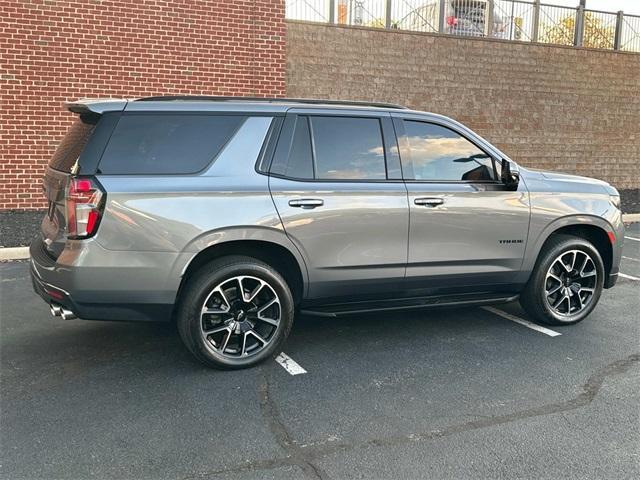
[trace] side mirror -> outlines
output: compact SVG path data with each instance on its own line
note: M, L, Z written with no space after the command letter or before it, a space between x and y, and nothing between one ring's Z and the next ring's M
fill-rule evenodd
M505 186L507 190L513 191L517 190L520 178L518 171L511 171L511 164L507 159L502 159L501 166L501 181Z

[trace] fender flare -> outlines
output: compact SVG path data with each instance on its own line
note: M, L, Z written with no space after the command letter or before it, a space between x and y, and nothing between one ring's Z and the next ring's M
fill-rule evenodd
M301 253L283 230L269 227L251 226L235 226L208 231L203 233L188 243L177 257L171 270L170 279L176 282L175 286L176 292L187 269L196 256L206 249L214 246L237 241L257 241L274 244L284 248L292 254L296 261L302 275L303 283L303 295L306 296L309 283L307 265Z
M528 275L533 269L538 258L543 245L554 232L564 227L571 226L593 226L601 228L604 232L611 232L615 231L612 225L605 219L596 215L584 214L572 214L555 219L545 227L535 239L528 239L526 251L521 270Z

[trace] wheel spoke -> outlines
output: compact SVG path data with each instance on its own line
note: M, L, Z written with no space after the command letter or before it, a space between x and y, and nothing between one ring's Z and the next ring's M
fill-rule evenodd
M229 308L225 309L206 307L205 305L202 310L202 314L225 314L229 312Z
M546 291L547 296L551 296L552 295L562 288L562 282L553 289L554 290Z
M243 277L238 277L236 278L238 285L239 290L239 294L238 298L243 300L244 301L245 299L244 290L242 281Z
M558 298L560 299L555 302L557 303L554 303L553 308L559 308L559 307L563 302L569 298L567 294L566 293L562 293L564 294Z
M229 310L231 306L231 303L226 296L226 295L223 289L222 290L222 286L218 286L214 291L219 293L224 301L227 307L227 310Z
M578 271L581 277L587 264L589 260L589 256L585 254L584 255L584 260L579 270Z
M565 265L563 258L567 255L565 254L559 258L558 259L558 260L563 268L567 273L571 271L571 267L567 267L566 263Z
M258 340L264 345L266 345L268 342L263 337L253 330L250 330L246 333L251 335Z
M274 298L271 300L265 305L259 309L257 313L258 317L260 317L261 313L276 303L279 303L277 298Z
M263 312L275 304L279 304L277 297L271 300L265 305L258 310L257 315L257 319L267 323L274 326L279 326L279 319L274 319L267 317L263 316Z
M596 276L596 271L594 270L586 273L582 273L580 274L580 278L587 278L591 277Z
M219 327L209 330L203 332L205 336L207 336L218 333L225 330L229 330L228 324L223 326Z
M246 351L246 346L247 336L249 332L249 330L242 335L242 344L240 356L244 356Z
M279 325L279 321L274 319L271 319L267 317L258 317L258 320L269 324L276 327Z
M224 352L233 333L233 331L231 328L227 328L228 333L226 337L222 346L221 346L220 351L221 353L225 353Z
M260 292L264 287L266 284L265 282L261 282L254 290L255 291L251 292L249 297L245 299L248 303L252 302L254 299Z
M562 280L556 275L550 272L548 276L548 278L551 278L557 281L561 284L562 284Z
M575 295L576 296L578 300L579 306L578 310L582 310L582 309L584 306L583 301L581 297L580 292L576 292Z

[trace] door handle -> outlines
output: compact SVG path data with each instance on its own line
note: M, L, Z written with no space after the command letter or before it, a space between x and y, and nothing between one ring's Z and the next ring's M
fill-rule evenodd
M294 199L289 201L288 204L292 207L300 207L304 209L311 209L324 205L324 201L321 199L316 199L311 198L307 199Z
M420 206L426 206L433 207L444 204L444 200L441 198L435 198L425 197L423 198L417 198L414 200L414 204Z

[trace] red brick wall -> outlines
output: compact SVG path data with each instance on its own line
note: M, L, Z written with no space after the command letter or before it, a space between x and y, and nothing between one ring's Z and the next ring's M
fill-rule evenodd
M98 0L70 1L46 0L15 1L3 0L0 4L0 210L42 208L43 200L39 179L50 156L74 117L62 107L63 102L84 97L132 97L165 94L187 94L279 96L284 95L285 29L283 0L242 0L208 1L171 0L120 1Z

